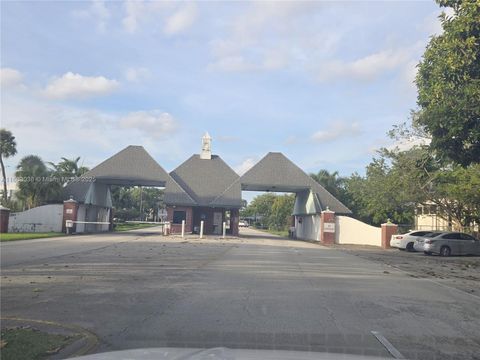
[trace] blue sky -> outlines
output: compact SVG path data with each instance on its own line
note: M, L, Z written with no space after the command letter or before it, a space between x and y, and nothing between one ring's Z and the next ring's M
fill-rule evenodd
M441 31L437 17L442 10L432 1L346 2L151 2L134 1L51 2L3 1L1 5L1 77L2 83L1 116L2 126L12 131L17 139L18 155L6 161L10 175L22 156L35 153L47 161L59 161L61 157L81 157L84 165L92 167L130 144L143 145L166 170L171 171L193 153L199 153L203 132L208 131L213 139L213 150L238 172L243 172L270 151L280 151L309 173L324 168L347 176L356 171L362 174L377 148L394 145L385 134L392 126L408 119L409 111L415 107L416 93L413 81L415 70L430 36Z

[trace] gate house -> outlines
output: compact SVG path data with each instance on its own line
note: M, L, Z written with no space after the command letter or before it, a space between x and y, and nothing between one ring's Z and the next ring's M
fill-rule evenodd
M296 234L298 238L314 240L328 239L329 221L336 221L328 214L350 215L351 211L302 170L281 153L275 152L269 153L241 177L237 174L217 155L211 153L211 138L207 133L202 139L202 150L200 154L195 154L168 174L141 146L129 146L83 175L78 180L67 185L65 189L65 208L69 209L64 215L64 220L84 221L111 222L113 218L110 185L143 186L153 186L164 187L164 199L167 209L167 219L171 224L171 232L180 234L182 220L185 220L185 232L195 232L204 220L204 234L221 234L223 221L227 222L227 233L238 236L239 210L242 205L241 191L267 191L296 193L294 212ZM112 226L98 225L89 225L88 229L79 224L76 231L106 231Z

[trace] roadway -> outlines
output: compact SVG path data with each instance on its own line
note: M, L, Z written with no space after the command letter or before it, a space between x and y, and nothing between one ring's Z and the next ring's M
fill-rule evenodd
M373 336L372 331L379 333L407 358L476 359L480 351L480 300L463 292L410 276L404 272L338 250L304 242L282 239L249 229L242 229L243 237L235 239L162 237L154 227L140 232L74 236L51 239L31 240L1 244L1 314L5 316L47 320L84 327L98 335L100 342L96 352L147 347L211 347L224 346L236 348L304 350L390 356L385 347Z

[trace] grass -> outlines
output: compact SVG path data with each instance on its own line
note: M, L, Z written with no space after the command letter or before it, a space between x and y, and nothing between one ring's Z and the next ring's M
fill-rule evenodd
M30 328L15 328L11 329L2 330L1 337L0 356L2 360L12 360L17 359L32 360L43 359L58 352L62 348L74 341L76 337L56 334L51 334Z
M287 238L289 234L287 230L281 230L263 229L258 229L258 230L266 232L271 234L276 235Z
M134 230L138 229L147 228L155 226L159 226L155 224L135 223L117 223L119 224L115 224L115 231L123 231Z
M11 241L24 240L33 239L46 238L62 236L66 236L65 235L64 233L50 232L47 232L43 233L4 233L0 234L0 241L3 242Z

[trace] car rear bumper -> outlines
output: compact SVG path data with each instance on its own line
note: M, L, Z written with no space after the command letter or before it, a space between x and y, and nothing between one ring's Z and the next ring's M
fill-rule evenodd
M401 240L393 239L390 242L390 246L396 248L405 249L405 244L403 244Z
M417 251L421 252L425 251L424 248L424 244L422 243L415 243L414 245L414 249Z

